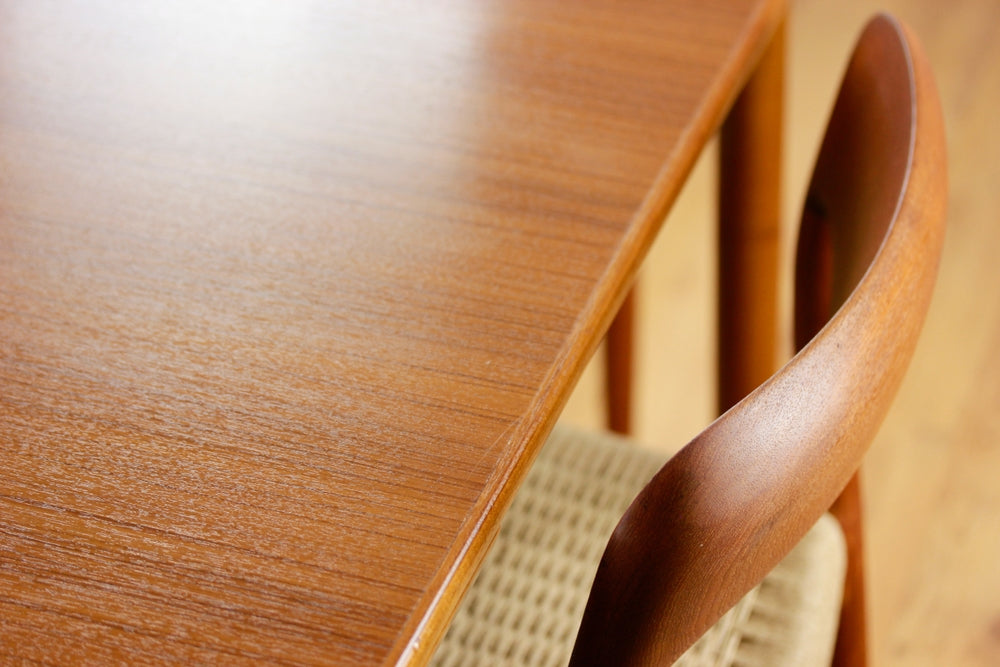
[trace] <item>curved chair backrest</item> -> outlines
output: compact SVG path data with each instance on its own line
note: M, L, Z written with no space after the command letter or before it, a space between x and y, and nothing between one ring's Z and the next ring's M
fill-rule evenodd
M854 51L818 158L803 215L796 276L796 328L801 351L767 382L713 423L664 466L626 512L607 545L574 648L572 664L670 664L781 560L831 505L853 474L887 411L911 356L930 301L943 239L946 192L945 146L939 101L926 58L910 31L891 18L879 15L866 27Z

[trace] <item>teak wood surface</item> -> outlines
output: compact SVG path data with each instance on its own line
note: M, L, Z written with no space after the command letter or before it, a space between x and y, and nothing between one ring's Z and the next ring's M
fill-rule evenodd
M779 0L671 0L620 5L601 2L268 3L263 1L142 5L95 0L66 6L25 0L0 3L0 541L0 659L68 663L243 662L376 664L427 658L496 530L497 521L604 331L695 158L724 115L783 17Z

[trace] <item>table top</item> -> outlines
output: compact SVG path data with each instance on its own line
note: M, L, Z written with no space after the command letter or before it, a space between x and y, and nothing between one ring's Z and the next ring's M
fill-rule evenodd
M64 663L161 660L379 663L425 657L475 570L506 504L598 341L686 174L781 17L781 3L751 0L345 2L56 3L0 1L0 593L0 655Z

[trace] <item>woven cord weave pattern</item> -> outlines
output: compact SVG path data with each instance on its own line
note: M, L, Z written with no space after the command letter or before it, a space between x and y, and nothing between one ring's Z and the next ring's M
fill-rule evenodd
M501 524L499 535L431 663L434 667L521 666L555 667L567 664L596 570L608 538L630 502L665 461L665 455L645 450L613 435L585 433L558 426L538 457ZM675 664L687 667L738 665L747 667L828 664L835 636L845 564L843 538L834 519L825 516L792 553L756 588L723 617Z

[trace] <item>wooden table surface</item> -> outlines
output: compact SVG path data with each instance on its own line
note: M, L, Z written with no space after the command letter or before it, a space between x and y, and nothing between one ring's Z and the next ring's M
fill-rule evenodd
M639 0L628 3L559 0L307 3L259 1L149 3L0 1L0 663L22 659L51 663L240 662L380 664L427 657L495 532L496 522L601 335L701 147L718 125L783 14L781 3L755 0Z

